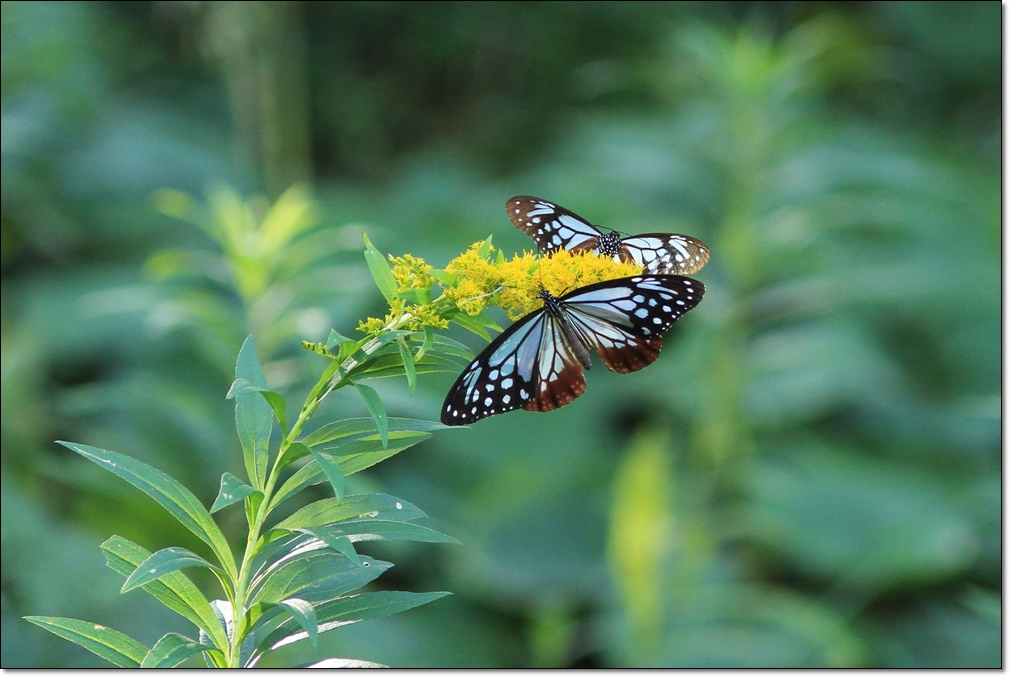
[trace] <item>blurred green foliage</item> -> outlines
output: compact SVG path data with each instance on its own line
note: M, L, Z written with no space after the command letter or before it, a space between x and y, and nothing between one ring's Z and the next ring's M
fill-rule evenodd
M1001 8L995 3L6 3L2 11L2 229L3 667L92 667L101 661L19 619L26 614L80 616L156 637L178 621L137 592L122 597L97 545L112 531L151 548L193 544L155 505L52 444L57 438L146 453L141 459L179 478L209 505L221 474L241 461L226 392L242 336L254 332L273 387L296 392L316 370L298 340L323 340L331 326L348 335L358 319L383 309L360 254L363 227L380 250L422 256L438 267L488 233L508 252L533 247L504 217L509 195L538 194L623 232L670 231L697 235L712 247L705 301L670 333L660 361L627 377L593 369L587 395L550 415L514 412L432 440L348 482L350 490L389 492L420 505L464 546L375 545L374 555L401 564L382 578L393 588L452 590L440 604L330 633L322 652L404 667L997 667L1001 665L1001 79ZM316 201L292 247L228 265L207 225L226 203L264 216L293 184L310 185ZM392 380L379 390L391 414L434 419L452 375L421 377L414 397ZM332 417L368 414L349 396L328 403ZM299 645L275 665L310 662Z

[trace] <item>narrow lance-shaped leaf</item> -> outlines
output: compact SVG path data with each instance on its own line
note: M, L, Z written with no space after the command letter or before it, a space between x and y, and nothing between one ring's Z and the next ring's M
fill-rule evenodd
M384 448L374 432L364 439L359 435L351 441L323 447L326 452L334 458L342 474L346 477L369 467L429 438L430 434L405 431L391 432L388 444ZM285 481L275 495L270 510L308 486L315 485L327 479L317 464L311 463L305 465Z
M191 656L214 649L177 633L168 633L162 637L143 659L140 668L171 668L177 666Z
M391 434L390 438L384 446L381 440L361 440L336 447L331 451L345 477L372 466L405 450L429 438L430 433L414 433L404 432Z
M327 443L348 438L356 438L378 432L373 418L358 417L325 424L302 440L307 446L317 446ZM389 417L386 422L390 432L408 431L427 432L454 428L435 421L397 417Z
M236 425L242 449L247 474L254 487L263 490L269 459L269 443L273 420L269 404L260 395L253 393L246 393L236 396ZM242 345L236 364L236 377L258 387L267 388L266 378L263 374L251 334Z
M434 343L434 332L431 327L423 327L423 339L422 344L415 356L416 361L420 361L432 347Z
M329 526L344 520L359 518L374 518L398 521L410 521L425 517L425 513L409 502L388 495L378 494L346 495L343 500L329 499L320 500L306 506L276 525L276 529L304 529Z
M329 533L324 527L320 529L298 529L297 531L308 534L323 541L328 546L335 551L343 555L356 565L360 565L362 560L356 551L352 542L347 536L341 534L337 535Z
M135 668L139 666L148 652L148 648L125 634L95 623L68 618L33 616L25 616L26 620L82 647L119 667L128 668Z
M388 444L389 430L385 408L380 398L374 389L359 383L354 383L355 387L365 402L370 414L374 420L384 447Z
M243 499L253 494L258 493L256 489L245 483L235 476L226 472L222 474L221 483L218 495L210 510L211 514L225 507Z
M326 454L300 443L295 444L311 454L317 465L326 477L334 491L335 496L338 500L342 499L344 492L344 476L339 466L331 457Z
M482 242L478 250L478 257L483 258L487 258L491 251L492 247L492 236L489 236L486 240Z
M158 579L167 574L184 568L195 567L208 568L219 572L221 570L189 550L179 547L169 547L156 552L139 565L127 579L121 589L121 593L127 592L137 587Z
M221 599L210 602L211 606L229 638L233 637L235 632L234 623L233 607L229 601ZM255 642L253 636L245 636L239 648L239 664L245 666L253 658L255 647Z
M392 303L396 295L397 285L391 269L385 257L375 248L366 235L363 235L366 247L364 255L370 272L378 288L388 303Z
M416 387L417 375L414 359L409 348L404 339L399 339L398 343L400 355L407 381L409 395L413 396Z
M223 628L206 598L195 585L185 575L175 572L166 575L155 581L145 584L142 589L153 596L166 606L199 627L214 645L220 648L227 648L228 641ZM129 576L137 566L151 555L148 550L120 536L113 536L101 545L108 566L125 577Z
M368 661L354 659L340 658L329 658L312 664L308 664L300 667L307 668L385 668L389 666Z
M232 384L227 395L229 399L245 395L250 395L257 392L267 403L280 424L285 434L287 433L285 403L281 395L264 387L253 384L247 380L242 378L237 378Z
M262 220L260 227L260 252L268 254L281 250L298 235L313 225L315 218L314 202L310 199L306 186L296 183L286 190L271 207Z
M206 509L192 493L177 481L161 471L130 457L114 452L85 445L61 441L57 442L126 480L152 497L177 520L193 533L210 546L218 560L230 577L236 576L236 566L226 539Z
M450 594L446 592L416 593L392 591L383 591L343 597L316 607L319 634L341 626L361 621L395 614L430 602ZM267 639L272 650L308 638L308 633L297 630L297 623L293 621L285 621Z
M427 527L407 522L376 519L354 519L330 526L303 530L322 539L328 544L339 538L344 538L352 543L375 540L398 541L433 542L460 544L458 540Z
M315 612L311 604L304 600L296 598L289 598L277 604L290 612L292 617L307 634L312 646L317 646L317 642L318 626Z

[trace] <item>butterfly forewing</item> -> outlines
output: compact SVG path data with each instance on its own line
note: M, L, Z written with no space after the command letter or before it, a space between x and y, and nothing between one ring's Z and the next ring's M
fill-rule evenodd
M508 216L515 227L529 235L537 244L542 253L551 253L561 249L572 251L597 248L600 231L595 227L567 209L548 201L529 196L517 196L510 199L507 204Z
M644 275L589 285L556 299L544 291L546 306L521 319L489 345L464 371L450 390L443 406L441 421L447 425L462 425L521 407L535 411L546 411L563 406L581 395L586 389L582 361L588 366L587 347L595 349L607 367L622 374L639 370L656 359L662 345L661 335L680 317L699 303L705 288L699 281L679 276Z
M562 249L574 252L589 250L619 261L632 262L642 267L648 274L678 275L694 273L701 269L709 259L709 249L701 241L687 235L656 233L621 238L613 231L604 232L584 219L561 206L546 200L530 196L515 196L507 202L508 215L514 226L532 237L542 253L549 254Z

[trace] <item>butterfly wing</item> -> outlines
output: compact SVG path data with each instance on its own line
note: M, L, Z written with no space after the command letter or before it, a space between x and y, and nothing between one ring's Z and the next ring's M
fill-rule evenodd
M621 239L619 251L620 260L634 263L642 267L647 274L678 275L695 273L708 262L710 255L708 247L698 239L686 235L674 234L651 233Z
M596 250L599 244L600 230L572 212L552 202L531 196L517 196L510 199L506 206L509 217L514 226L534 239L542 253L549 254L561 249L572 251Z
M652 233L620 239L612 230L604 233L581 217L553 202L530 196L515 196L506 203L508 215L514 226L534 239L542 253L549 254L561 249L574 252L591 250L605 256L612 256L617 260L636 263L648 274L682 275L697 272L708 262L710 254L708 247L698 239L686 235L676 234Z
M699 303L704 293L704 285L696 280L677 275L646 275L599 283L578 289L558 299L566 320L583 343L594 348L608 368L619 373L629 373L644 368L658 357L662 344L661 336L681 317Z
M535 411L547 411L567 404L583 393L586 388L582 365L569 346L559 319L542 309L523 317L499 336L467 366L448 393L442 408L441 420L444 425L465 425L489 416L508 412L520 407Z

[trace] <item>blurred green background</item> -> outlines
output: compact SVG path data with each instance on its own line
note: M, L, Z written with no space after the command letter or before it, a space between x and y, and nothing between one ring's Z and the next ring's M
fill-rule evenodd
M298 341L324 340L331 326L349 336L360 318L385 312L361 257L363 231L384 252L422 256L437 267L490 233L507 255L533 245L507 221L503 205L512 194L540 195L625 234L661 230L696 235L712 248L705 301L671 331L659 361L627 377L593 368L584 397L552 414L511 413L445 433L349 480L349 490L387 492L417 505L463 546L402 544L365 550L397 565L377 583L390 589L452 591L452 596L401 615L324 634L318 649L296 644L270 658L275 667L340 655L404 667L999 667L1001 663L1001 5L992 2L360 3L3 2L2 6L2 663L5 668L101 666L102 660L19 619L26 614L70 616L107 624L146 642L188 627L140 590L120 597L121 578L105 567L98 544L115 532L150 548L197 544L139 491L52 443L63 438L130 454L177 477L210 506L222 472L242 469L231 403L224 400L242 339L253 333L272 386L299 404L325 364ZM269 271L255 288L241 288L208 231L227 219L256 218L292 186L283 205L310 226L291 246L252 263ZM402 381L375 381L391 414L434 419L454 374L423 376L412 399ZM349 395L326 403L313 423L366 413ZM227 531L241 535L241 510L221 513ZM475 336L451 333L478 350Z

